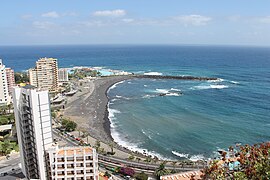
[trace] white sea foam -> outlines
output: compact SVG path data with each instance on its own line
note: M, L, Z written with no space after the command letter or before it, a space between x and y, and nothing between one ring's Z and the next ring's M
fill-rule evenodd
M189 89L195 90L199 90L212 89L220 89L229 88L229 86L223 85L203 85L199 86L195 86Z
M169 89L156 89L156 92L161 93L169 93Z
M223 79L219 78L215 80L209 80L206 82L223 82L225 80Z
M181 92L181 90L180 89L172 88L171 89L172 91L176 91Z
M149 87L146 85L144 85L144 87Z
M178 93L167 93L166 96L180 96L180 94Z
M149 132L147 132L142 129L142 131L141 129L142 133L150 139L152 139L151 133Z
M141 98L149 98L147 99L152 98L158 96L156 95L147 95L149 94L145 95Z
M108 115L109 119L113 119L115 116L115 114L120 113L121 113L119 110L108 108L109 116Z
M122 98L122 96L116 95L116 98Z
M195 162L199 160L203 160L206 158L201 154L197 155L192 155L189 159L194 162Z
M142 144L140 143L133 143L126 141L128 140L123 140L123 135L117 132L116 127L115 129L112 125L111 127L111 133L112 137L116 143L123 147L124 147L134 152L138 152L147 155L151 155L149 156L155 157L155 156L159 158L159 159L166 160L173 160L168 158L167 158L153 151L149 151L145 149L138 147Z
M176 151L172 151L173 154L179 157L181 157L188 158L189 154L180 153Z
M144 75L162 75L162 73L158 72L146 72L148 73L144 73Z
M235 84L239 84L239 82L235 81L230 81L230 83Z
M108 92L113 89L117 87L117 85L121 84L125 82L125 80L124 80L122 81L121 81L117 83L116 83L109 88L107 92Z

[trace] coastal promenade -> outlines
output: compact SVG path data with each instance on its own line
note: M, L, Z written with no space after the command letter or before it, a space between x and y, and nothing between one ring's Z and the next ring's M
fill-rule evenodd
M127 166L133 168L135 169L133 170L140 172L142 171L146 173L151 174L159 167L159 164L157 162L156 164L150 163L141 162L131 161L126 159L122 159L118 157L111 156L107 156L99 154L98 156L99 162L99 163L113 168L116 167ZM170 170L175 170L181 172L198 170L204 168L204 166L202 165L190 166L184 165L180 165L174 164L176 165L166 164L166 168ZM59 131L54 129L53 128L53 133L54 137L57 137L61 139L66 142L69 146L79 146L79 143L70 138L59 135Z

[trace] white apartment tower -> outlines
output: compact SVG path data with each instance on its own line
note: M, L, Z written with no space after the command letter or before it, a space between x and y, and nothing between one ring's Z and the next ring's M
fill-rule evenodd
M8 86L7 82L6 71L5 65L3 63L1 58L0 61L0 104L6 104L8 102L9 96Z
M61 83L67 83L68 81L68 72L66 68L62 68L58 70L58 82Z
M48 164L48 171L50 178L50 180L64 180L62 179L69 180L98 180L99 176L98 169L98 156L95 149L94 149L90 147L70 147L58 148L57 146L50 148L47 152L47 158L49 159Z
M15 82L14 71L14 70L10 68L6 68L6 72L7 82L9 94L11 97L12 93L12 88L16 86Z
M41 58L36 62L36 66L34 69L30 69L29 72L30 84L36 87L41 90L43 90L56 91L58 88L58 68L57 59L52 58L48 58L44 57L46 58Z
M39 91L32 86L28 85L22 88L16 87L13 90L13 98L15 118L16 122L17 136L19 144L22 169L23 174L25 175L27 179L36 179L45 180L47 179L46 162L47 161L45 152L50 146L51 148L53 142L52 137L51 114L50 108L50 104L48 91Z

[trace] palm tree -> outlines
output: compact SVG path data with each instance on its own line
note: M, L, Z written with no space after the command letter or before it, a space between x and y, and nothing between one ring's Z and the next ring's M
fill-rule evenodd
M175 168L177 161L174 161L170 163L173 165L173 172L177 172L175 170Z
M115 153L113 147L114 149L114 145L115 144L111 143L109 145L111 149L111 155L113 155Z
M138 162L141 161L141 158L137 157L136 158L136 159Z
M161 176L165 175L170 173L169 170L165 169L165 166L166 162L162 162L159 167L155 170L155 174L159 180Z
M101 145L99 140L98 139L95 143L95 147L97 151L98 153L99 151L99 149Z

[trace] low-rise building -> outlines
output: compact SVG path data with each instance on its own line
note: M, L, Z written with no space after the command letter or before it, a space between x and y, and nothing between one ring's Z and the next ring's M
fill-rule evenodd
M99 173L98 172L98 156L95 149L88 147L68 147L58 148L58 146L54 146L47 150L47 168L48 176L52 180L60 180L64 179L69 180L98 180Z

